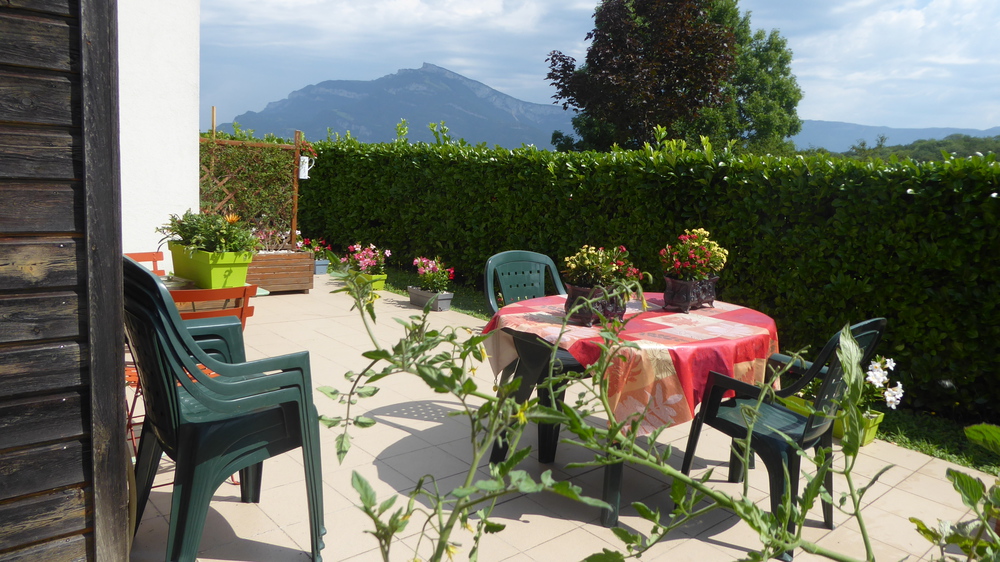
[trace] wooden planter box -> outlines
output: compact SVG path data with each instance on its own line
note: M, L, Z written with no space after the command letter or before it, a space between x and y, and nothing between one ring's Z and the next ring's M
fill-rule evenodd
M312 254L308 252L290 252L286 253L259 253L255 255L247 274L247 283L254 284L270 292L302 291L307 293L313 287L314 267L314 260Z

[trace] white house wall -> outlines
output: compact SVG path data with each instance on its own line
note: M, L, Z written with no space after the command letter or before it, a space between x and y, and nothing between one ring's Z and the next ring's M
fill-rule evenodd
M197 211L199 203L198 125L199 97L199 40L200 0L149 1L145 0L120 0L118 4L120 116L123 251L128 252L152 251L157 249L161 236L154 229L165 223L170 213L182 213L189 208Z

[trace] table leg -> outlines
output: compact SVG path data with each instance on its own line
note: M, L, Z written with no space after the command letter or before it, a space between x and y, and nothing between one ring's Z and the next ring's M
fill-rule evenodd
M602 499L612 507L609 509L602 509L601 518L602 524L606 527L612 527L616 525L618 521L622 482L623 472L623 462L604 465L604 480L603 495Z
M515 337L514 342L519 357L515 371L513 376L521 379L521 384L512 397L516 403L521 404L528 400L538 384L547 377L551 355L550 349L539 343L531 342ZM539 456L550 458L546 462L553 462L555 451L555 446L558 442L559 425L539 424L540 447ZM508 451L508 445L504 435L494 443L490 459L491 464L501 462L506 458ZM545 388L543 397L543 389L539 388L539 397L551 404L551 397ZM543 430L546 436L543 443L542 434Z

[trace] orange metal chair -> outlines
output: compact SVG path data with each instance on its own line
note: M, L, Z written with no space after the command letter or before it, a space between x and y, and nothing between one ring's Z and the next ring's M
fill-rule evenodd
M126 256L142 264L150 263L152 266L147 266L152 272L155 275L161 276L166 275L165 270L161 269L159 263L165 261L163 252L156 251L154 252L141 252L125 253Z

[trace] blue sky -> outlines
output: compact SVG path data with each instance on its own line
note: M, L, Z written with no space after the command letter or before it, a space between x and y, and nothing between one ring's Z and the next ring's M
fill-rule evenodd
M404 68L418 68L425 62L436 64L525 101L550 104L555 90L545 81L547 53L556 49L582 60L586 51L585 34L592 29L595 0L253 0L201 0L201 129L210 129L210 107L216 105L220 124L244 112L262 110L268 102L284 99L292 91L327 80L372 80ZM792 67L805 96L797 109L801 118L894 127L957 127L981 129L1000 126L1000 1L989 0L740 0L740 9L751 11L753 28L778 29L794 52Z

